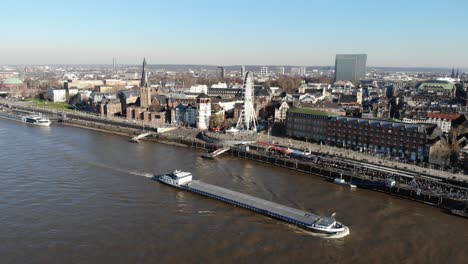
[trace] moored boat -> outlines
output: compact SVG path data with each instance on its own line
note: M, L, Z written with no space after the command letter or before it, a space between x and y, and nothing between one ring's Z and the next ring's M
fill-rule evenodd
M50 126L51 123L50 120L41 116L23 116L21 120L26 123L39 126Z
M468 213L467 209L461 210L454 209L450 209L449 212L451 214L462 217L467 218L468 218Z

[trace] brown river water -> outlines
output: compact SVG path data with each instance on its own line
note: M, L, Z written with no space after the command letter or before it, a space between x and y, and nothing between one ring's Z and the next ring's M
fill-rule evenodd
M199 150L149 142L138 144L131 143L124 137L54 124L49 128L34 127L23 123L0 119L0 263L421 263L468 263L468 220L447 214L430 206L363 189L354 190L328 182L318 177L268 165L225 156L212 160L201 159ZM196 179L318 214L327 216L337 211L337 219L349 227L350 234L341 238L324 238L270 218L214 200L163 185L151 179L152 174L165 172L180 169L192 172Z

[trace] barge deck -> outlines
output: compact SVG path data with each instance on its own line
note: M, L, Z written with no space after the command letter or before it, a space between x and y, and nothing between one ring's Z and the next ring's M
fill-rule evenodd
M319 220L321 219L321 217L310 212L305 211L293 208L283 205L241 193L220 187L198 181L192 181L181 187L190 191L234 205L243 207L250 210L297 225L305 228L309 227Z

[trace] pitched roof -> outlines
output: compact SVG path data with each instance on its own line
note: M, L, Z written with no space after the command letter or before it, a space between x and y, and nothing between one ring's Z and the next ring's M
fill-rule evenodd
M456 89L455 84L444 81L434 80L430 80L432 81L428 81L420 83L417 87L418 90L431 89L437 89L452 90Z
M152 94L151 99L156 99L160 104L164 104L167 103L167 97L165 95L161 95L157 94L159 95L153 95Z
M427 117L430 118L440 119L453 120L457 119L461 116L457 114L451 114L433 113L427 113Z

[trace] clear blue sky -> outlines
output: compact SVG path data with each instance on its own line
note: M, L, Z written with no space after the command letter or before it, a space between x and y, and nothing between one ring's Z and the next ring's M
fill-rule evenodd
M224 65L240 64L273 65L333 65L335 53L368 53L368 66L391 66L468 67L468 0L323 0L241 0L233 1L211 0L169 0L165 1L121 0L45 0L39 1L1 0L0 64L111 63L114 56L122 63L140 63L144 55L150 64L201 64Z

